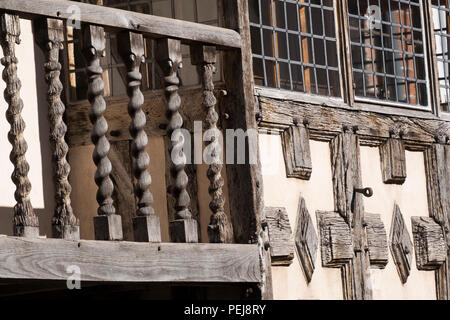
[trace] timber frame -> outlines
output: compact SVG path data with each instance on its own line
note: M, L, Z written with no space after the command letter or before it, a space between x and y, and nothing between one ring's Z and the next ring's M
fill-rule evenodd
M257 129L247 2L246 0L220 2L224 29L216 27L103 7L95 0L96 5L77 2L84 31L84 54L88 60L89 86L89 100L67 105L64 120L67 124L67 147L95 144L94 158L97 168L99 215L95 217L96 241L87 241L75 239L40 239L33 224L34 236L0 237L1 258L12 262L0 265L0 279L21 279L64 280L67 264L80 264L89 269L82 281L172 283L197 284L239 283L250 288L252 298L271 299L270 257L268 239L263 214L261 170L258 157L258 165L227 165L231 222L224 221L226 230L232 226L232 234L213 236L219 244L194 243L159 243L159 236L151 239L149 233L159 225L152 217L150 196L142 193L143 189L135 188L136 196L142 201L142 206L128 200L121 204L114 203L125 199L113 199L111 176L126 193L134 188L125 177L131 173L131 168L120 165L123 150L127 150L131 140L136 146L134 157L146 158L144 133L165 136L174 129L164 114L167 107L173 112L171 116L184 118L187 128L191 129L193 120L204 120L207 111L213 112L214 105L208 104L208 110L198 102L207 90L218 97L219 128ZM177 105L178 93L172 90L178 80L176 75L180 42L197 48L204 46L221 50L225 66L223 83L212 89L207 79L202 87L181 88L179 93L184 106ZM128 97L103 98L101 74L98 61L104 54L104 32L121 32L128 43L121 53L130 72ZM157 40L159 48L158 61L167 72L165 80L168 103L160 91L143 93L144 103L139 102L141 94L133 81L140 78L131 72L138 70L141 46L139 33ZM75 2L62 0L31 1L27 0L0 0L0 11L6 19L28 18L46 20L48 24L69 19L71 15L69 8ZM138 215L141 225L136 242L114 241L123 239L121 219L116 213L127 206L132 210L143 209ZM188 234L197 231L185 225L184 230L177 227L175 242L193 242ZM145 161L133 168L135 174L141 177L139 183L148 184L148 179L142 176L147 168ZM44 269L27 268L30 262L29 257L48 263ZM187 186L183 185L174 195L178 201L183 198ZM108 259L112 271L104 273L104 258ZM190 219L183 212L177 213L183 223ZM139 124L129 130L130 117ZM129 103L129 115L123 113L123 106ZM6 46L14 45L7 33ZM148 122L136 121L142 118L143 111ZM61 92L57 90L55 99L59 99ZM7 30L17 36L15 29ZM78 221L72 221L74 226L78 228ZM108 252L108 258L101 253ZM41 50L50 50L44 46Z
M300 154L306 161L298 167L304 171L296 176L307 180L310 174L309 139L330 143L333 168L333 182L335 197L335 213L325 213L325 223L336 218L345 225L352 242L354 256L330 261L332 266L341 268L345 299L371 299L368 269L371 265L370 251L366 251L369 231L365 229L364 210L361 195L354 190L361 187L359 146L383 146L391 139L399 140L404 150L424 152L430 217L442 228L447 244L447 256L444 262L430 267L436 272L437 299L450 299L450 258L448 254L450 207L450 122L431 113L415 111L404 112L394 108L355 103L352 90L340 90L346 93L343 100L254 87L248 7L248 0L221 0L223 27L231 30L220 29L176 20L133 13L127 14L127 19L118 19L122 11L77 2L83 13L83 23L104 26L105 30L136 32L157 39L168 37L177 39L186 44L215 46L222 51L224 79L213 91L218 98L219 128L271 130L285 135L293 128L299 128L303 148L285 147L285 154L295 174L295 157ZM0 265L0 278L25 279L63 279L64 266L50 264L54 256L63 256L73 263L90 264L91 277L82 278L87 281L133 281L201 283L241 282L257 288L256 298L272 299L268 225L264 210L261 166L259 152L256 165L227 165L227 172L231 219L235 244L170 243L166 244L48 239L0 237L0 246L8 249L1 252L0 257L12 259L12 265ZM0 10L12 12L24 18L39 16L45 19L69 19L65 9L72 2L60 0L0 0ZM65 115L68 127L66 139L69 147L91 144L89 116L90 102L82 101L67 106ZM128 130L129 116L120 109L129 101L127 97L111 97L105 99L108 106L103 115L109 123L109 131L103 135L110 141L119 143L113 149L134 138ZM144 92L145 104L141 106L148 120L143 129L148 135L167 136L168 122L164 114L167 104L161 91ZM180 88L179 93L184 102L179 111L187 129L191 131L193 120L205 119L206 111L200 102L204 87ZM103 253L104 249L112 251L117 259L110 263L118 273L101 273ZM49 269L31 270L28 256L37 256L47 262ZM349 64L349 48L339 45L341 65ZM338 43L343 43L348 34L345 19L339 15L338 19L343 27ZM432 104L439 100L439 89L432 86ZM344 74L343 88L351 86L351 74ZM310 278L314 268L314 261L310 262L308 274ZM435 57L433 45L428 48L428 56ZM375 261L382 266L386 262L383 255ZM342 165L346 158L350 159L348 168ZM392 183L402 183L402 175ZM235 261L232 268L226 268L230 261ZM112 166L119 161L111 156ZM432 77L438 77L430 67ZM141 253L140 259L130 259ZM431 21L428 13L425 21ZM327 248L322 248L325 257Z

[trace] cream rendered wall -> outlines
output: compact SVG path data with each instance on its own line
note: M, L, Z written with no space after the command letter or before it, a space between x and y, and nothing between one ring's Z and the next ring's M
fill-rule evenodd
M334 206L329 143L311 141L311 153L313 169L312 175L309 181L300 180L295 178L286 178L285 167L280 135L259 134L262 168L265 206L278 207L286 207L292 229L294 234L296 226L296 219L300 194L304 197L315 228L317 232L316 210L334 211ZM288 267L272 267L272 275L274 299L343 299L342 283L339 269L329 268L322 268L319 247L315 262L316 267L310 284L307 284L296 253L292 264Z
M28 145L28 150L25 157L30 165L30 171L28 175L32 185L31 196L31 202L39 218L41 235L51 235L51 220L54 208L54 188L52 175L51 154L49 142L49 133L47 116L46 87L44 79L43 63L44 59L42 51L34 44L31 20L21 20L21 44L16 46L17 50L16 54L19 62L18 67L18 76L22 82L21 97L24 103L24 108L22 112L22 116L26 124L24 135ZM8 157L12 147L7 138L10 126L4 115L8 107L1 94L0 105L1 114L0 125L0 169L0 234L12 235L13 208L16 202L14 198L15 186L10 178L13 171L13 166ZM0 91L4 92L5 86L4 81L0 81Z
M406 151L406 157L407 179L403 185L390 185L382 183L379 149L371 147L361 147L362 184L373 188L375 194L370 198L364 198L365 212L381 214L389 238L394 202L399 205L412 241L411 216L428 216L428 208L424 159L422 152L412 152ZM389 262L384 270L371 269L371 275L374 299L436 299L435 276L433 271L420 271L416 269L415 254L412 263L411 273L406 284L402 285L392 258L392 254L389 249Z

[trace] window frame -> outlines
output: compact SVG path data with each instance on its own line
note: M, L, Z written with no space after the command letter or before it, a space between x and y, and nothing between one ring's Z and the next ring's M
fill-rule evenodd
M431 0L419 0L422 27L423 31L424 60L427 85L427 106L414 105L414 106L404 103L373 98L363 98L355 96L355 91L353 87L353 69L352 65L348 13L348 0L333 0L335 11L335 20L338 60L338 65L340 72L340 77L341 97L333 97L290 90L286 89L274 88L259 85L255 85L255 95L276 98L282 98L300 102L347 109L355 111L366 111L393 115L450 121L450 112L440 110L440 95L437 68L436 46L435 39Z

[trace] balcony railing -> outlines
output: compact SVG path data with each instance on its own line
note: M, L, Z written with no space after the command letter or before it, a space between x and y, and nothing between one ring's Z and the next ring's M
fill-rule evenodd
M67 266L76 265L82 269L81 280L89 281L190 282L228 282L257 283L261 281L260 250L257 244L233 244L232 227L224 212L224 200L222 195L221 154L217 153L208 171L210 186L212 218L208 230L210 244L198 244L197 221L192 217L189 207L190 198L186 190L190 182L186 173L183 149L183 139L172 139L169 152L175 155L171 169L174 183L170 188L175 198L175 219L170 222L170 236L173 243L161 243L160 222L152 207L153 197L150 191L149 156L146 151L148 139L145 129L147 118L142 109L144 98L140 88L142 76L139 69L144 58L144 36L156 40L156 59L164 75L168 122L166 133L169 137L183 125L183 115L178 111L183 102L179 92L178 70L181 63L181 44L190 45L192 63L198 66L203 85L203 101L198 102L204 106L207 129L216 128L219 120L214 93L213 75L217 50L239 50L241 45L240 34L233 30L64 0L0 0L0 40L4 55L1 61L5 68L3 78L7 85L4 96L9 107L6 114L11 127L8 138L12 146L10 158L14 166L12 179L16 186L13 228L14 237L0 237L0 279L32 279L65 280ZM70 168L67 159L69 147L64 139L68 128L63 120L65 106L61 99L62 85L59 58L64 42L64 30L66 21L73 18L70 8L73 4L79 8L84 56L87 62L88 98L91 106L89 117L93 127L91 137L94 147L93 158L97 169L94 178L97 185L98 214L94 219L95 241L80 240L80 224L70 204L71 187L68 179ZM48 85L47 95L50 125L50 140L53 154L56 195L55 214L52 221L54 236L50 239L39 238L39 223L30 201L29 164L26 159L27 145L23 135L25 123L21 115L23 103L20 97L20 80L16 72L20 65L15 53L20 41L20 18L32 19L37 29L38 42L45 54L45 80ZM108 106L104 98L104 85L100 60L105 53L105 31L117 34L120 54L127 69L127 93L129 97L128 111L130 119L129 131L132 141L134 191L137 202L137 212L133 220L134 242L123 242L121 215L116 210L112 197L114 186L110 177L112 166L109 157L108 124L104 114Z

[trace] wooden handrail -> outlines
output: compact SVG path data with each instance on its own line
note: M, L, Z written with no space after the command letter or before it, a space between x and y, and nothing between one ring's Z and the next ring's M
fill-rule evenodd
M185 43L195 43L212 44L217 46L221 49L230 48L241 48L241 36L234 30L163 17L139 13L118 9L64 0L0 0L0 10L4 10L13 12L23 18L28 18L36 16L40 16L63 19L66 20L73 19L73 5L79 9L79 16L75 17L81 21L79 22L104 26L106 30L125 30L136 31L153 38L162 38L169 37L178 39Z

